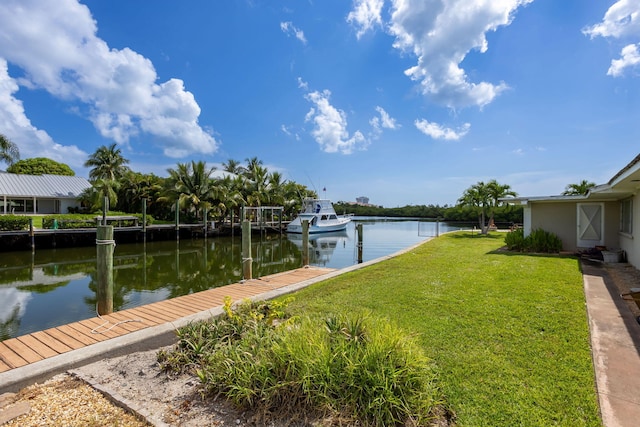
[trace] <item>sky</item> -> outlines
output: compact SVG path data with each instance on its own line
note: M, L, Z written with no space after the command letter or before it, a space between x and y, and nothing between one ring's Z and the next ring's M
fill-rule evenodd
M78 176L88 176L85 160L101 146L117 143L132 170L164 176L179 163L201 160L220 169L225 161L258 158L269 171L276 171L334 201L353 201L361 195L384 207L455 204L466 188L480 181L496 180L523 196L560 195L567 185L585 179L602 185L640 153L640 0L236 0L232 1L2 0L0 7L0 131L19 147L21 158L47 157L70 166Z

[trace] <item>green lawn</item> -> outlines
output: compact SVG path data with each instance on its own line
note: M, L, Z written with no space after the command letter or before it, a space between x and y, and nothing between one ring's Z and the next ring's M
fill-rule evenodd
M409 333L416 335L427 353L437 363L440 385L448 406L455 414L459 426L600 426L581 273L578 259L555 256L537 256L502 252L504 234L496 233L485 237L473 236L469 233L455 233L442 236L398 257L314 285L296 293L290 308L293 312L324 315L338 311L366 311L390 320Z

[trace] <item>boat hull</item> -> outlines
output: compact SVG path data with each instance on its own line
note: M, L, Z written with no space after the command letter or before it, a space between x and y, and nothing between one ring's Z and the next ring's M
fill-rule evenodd
M317 225L309 225L309 234L325 233L330 232L342 231L346 229L347 225L351 220L350 219L346 219L335 224ZM287 228L287 232L291 233L302 234L302 224L297 224L291 223Z

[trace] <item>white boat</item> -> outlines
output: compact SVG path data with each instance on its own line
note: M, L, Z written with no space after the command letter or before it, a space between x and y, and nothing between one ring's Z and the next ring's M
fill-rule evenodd
M337 215L330 200L326 199L305 199L300 213L287 227L287 233L302 233L302 221L309 220L309 234L339 231L345 230L347 225L351 220L351 215Z

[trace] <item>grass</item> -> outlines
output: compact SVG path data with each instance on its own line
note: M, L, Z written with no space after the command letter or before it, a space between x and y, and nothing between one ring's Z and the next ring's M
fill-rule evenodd
M427 356L435 361L438 368L439 385L449 408L456 416L456 424L462 426L600 426L581 273L578 260L568 257L515 254L497 250L505 244L503 235L496 233L483 237L466 233L455 233L442 236L396 258L327 280L297 292L288 309L295 314L329 315L336 312L369 312L371 316L390 319L403 330L413 333Z

